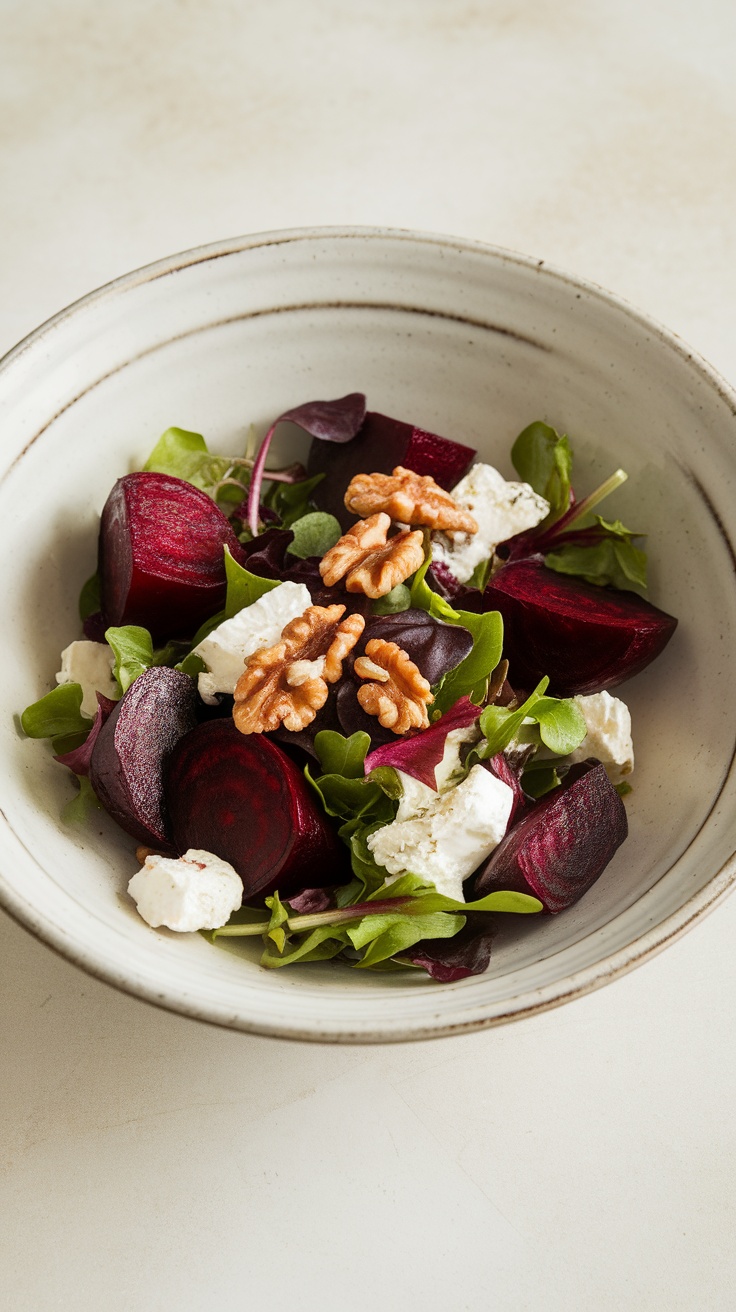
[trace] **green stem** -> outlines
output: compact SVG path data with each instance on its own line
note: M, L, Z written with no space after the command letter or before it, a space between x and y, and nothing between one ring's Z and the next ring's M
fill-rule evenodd
M618 469L596 489L575 506L569 517L565 519L564 530L566 532L590 512L628 479L628 474L622 469Z
M284 923L290 932L301 933L328 924L342 924L359 919L368 914L379 914L389 909L393 912L404 910L406 904L413 900L409 897L404 896L393 899L387 899L370 904L363 903L339 909L333 909L309 914L289 916ZM218 936L239 937L264 935L269 931L270 921L260 921L243 924L227 925L215 931Z

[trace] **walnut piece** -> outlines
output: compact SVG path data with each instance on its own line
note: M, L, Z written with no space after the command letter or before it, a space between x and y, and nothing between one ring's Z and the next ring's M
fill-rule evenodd
M269 648L261 648L250 656L235 688L233 718L236 726L243 734L271 732L281 724L290 731L298 732L311 722L327 699L329 683L335 683L342 676L342 663L363 632L365 621L361 615L351 614L344 618L345 605L312 606L285 626L278 643Z
M353 525L324 556L318 568L326 586L333 586L344 577L347 592L361 593L373 599L384 596L414 573L422 565L424 558L424 545L422 532L404 531L387 540L391 520L386 513L378 513Z
M390 476L381 473L359 474L352 479L345 494L345 504L348 510L362 516L384 512L394 520L410 526L418 525L449 532L477 533L478 525L473 516L455 502L451 495L439 486L431 476L423 476L398 465Z
M354 670L358 677L371 680L360 687L357 694L360 705L369 714L377 717L381 725L400 736L412 729L428 728L429 722L426 708L433 700L429 684L404 650L394 643L374 638L366 644L365 657L356 658ZM382 671L383 677L379 680L375 672L375 665Z

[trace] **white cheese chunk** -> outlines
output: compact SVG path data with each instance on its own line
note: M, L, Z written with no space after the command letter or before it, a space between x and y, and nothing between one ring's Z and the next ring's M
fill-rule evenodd
M302 615L311 604L311 596L305 585L287 581L266 593L255 602L218 626L194 650L207 666L207 672L199 675L198 683L200 695L207 704L216 704L216 693L232 693L245 665L246 659L260 648L267 648L277 643L285 626L292 620Z
M396 770L402 785L402 795L400 800L396 818L401 821L412 818L424 810L442 793L446 792L458 783L462 773L461 749L464 744L479 741L480 733L476 726L472 725L449 732L445 740L443 756L435 769L436 790L402 771Z
M119 689L113 676L115 657L109 645L86 640L79 640L71 643L61 654L61 669L55 676L58 685L73 682L79 683L84 691L81 706L82 715L94 718L98 707L96 696L98 691L110 699L119 697Z
M464 781L446 793L438 796L413 819L401 820L397 819L368 836L367 843L377 862L394 875L410 872L423 877L435 885L437 891L458 900L463 900L463 883L492 852L505 833L513 803L513 791L482 765L474 765Z
M520 532L533 528L546 517L550 509L548 502L540 496L526 483L508 481L491 465L478 462L452 491L452 496L458 504L471 512L479 524L478 533L473 535L462 533L452 534L438 533L433 536L433 559L445 563L462 584L468 581L477 565L489 558L499 543Z
M634 757L630 713L626 704L606 691L587 696L576 696L574 700L582 713L586 723L587 732L582 744L570 755L573 762L583 761L589 757L596 757L605 767L612 784L621 783L634 769Z
M232 913L241 906L243 894L242 881L231 865L213 854L203 850L189 849L184 857L177 859L154 855L148 856L143 867L129 880L128 891L143 919L152 927L164 926L178 932L194 932L204 929L216 929L226 924Z

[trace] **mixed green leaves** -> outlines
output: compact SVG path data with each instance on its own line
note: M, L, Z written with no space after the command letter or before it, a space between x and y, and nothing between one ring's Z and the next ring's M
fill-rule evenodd
M411 604L427 611L433 618L468 629L473 638L473 646L467 657L453 670L446 674L434 690L433 718L437 718L464 696L469 696L477 705L483 701L490 677L501 660L503 639L503 622L499 611L490 611L480 614L454 609L447 601L431 590L426 582L426 574L432 559L428 554L422 567L416 572L411 588Z
M535 727L538 737L534 734L526 741L540 742L557 756L566 756L579 747L586 735L586 722L574 699L559 699L545 695L549 680L545 677L521 706L514 708L492 705L485 708L480 716L479 725L485 741L476 751L479 759L487 759L502 751L522 735L528 721Z
M319 511L304 514L292 523L293 540L287 548L289 553L302 559L325 555L336 543L343 533L338 521L333 515Z
M213 455L209 451L204 437L200 434L172 426L165 432L157 443L143 467L143 471L162 473L180 478L204 491L217 500L240 502L246 493L253 462L244 457L230 457Z
M550 503L550 518L556 518L565 512L569 506L573 457L568 436L559 434L552 426L540 421L535 421L522 431L513 444L511 455L512 462L522 481L526 482Z
M53 739L87 734L91 725L91 720L81 714L83 691L80 684L70 682L61 684L24 710L20 718L24 733L31 738L49 738Z
M599 516L593 516L593 525L561 537L559 545L546 553L545 564L556 572L583 578L587 582L601 586L609 585L626 590L646 591L647 585L647 554L634 544L634 539L643 536L627 529L619 520L608 522Z

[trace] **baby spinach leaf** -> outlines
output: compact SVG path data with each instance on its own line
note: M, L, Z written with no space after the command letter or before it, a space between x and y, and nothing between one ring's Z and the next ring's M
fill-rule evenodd
M141 626L129 625L108 628L105 633L105 637L115 656L115 662L113 673L119 684L123 695L138 676L154 664L152 640L149 631Z
M63 683L24 710L21 716L21 723L24 733L31 738L55 738L88 733L92 722L89 718L83 716L80 709L83 697L83 690L79 683Z
M573 456L568 437L559 435L554 428L537 420L524 429L513 444L511 455L513 465L522 480L530 484L535 491L549 502L551 515L555 517L566 511L569 505Z
M279 586L281 580L264 578L251 573L235 560L226 545L224 550L227 587L225 611L224 618L229 619L245 607L251 605L266 593ZM194 645L205 636L201 629L196 636ZM217 627L213 622L212 627Z
M320 511L311 512L292 522L293 540L287 548L287 552L303 559L310 557L323 556L333 547L342 535L342 529L337 519L330 514Z
M558 699L550 697L542 697L534 706L531 713L538 724L542 743L558 756L565 756L576 749L584 740L587 730L586 722L578 705L573 699Z
M325 730L315 734L314 747L324 774L339 774L351 779L361 779L364 775L364 761L371 744L370 735L361 731L347 737L335 731Z
M411 588L411 604L428 612L435 619L467 628L473 637L473 647L467 657L454 669L444 676L434 691L435 698L432 708L433 719L447 711L462 697L478 693L501 659L503 640L503 622L499 611L490 611L480 614L456 610L444 599L430 589L426 582L426 574L432 558L428 555L414 577Z

